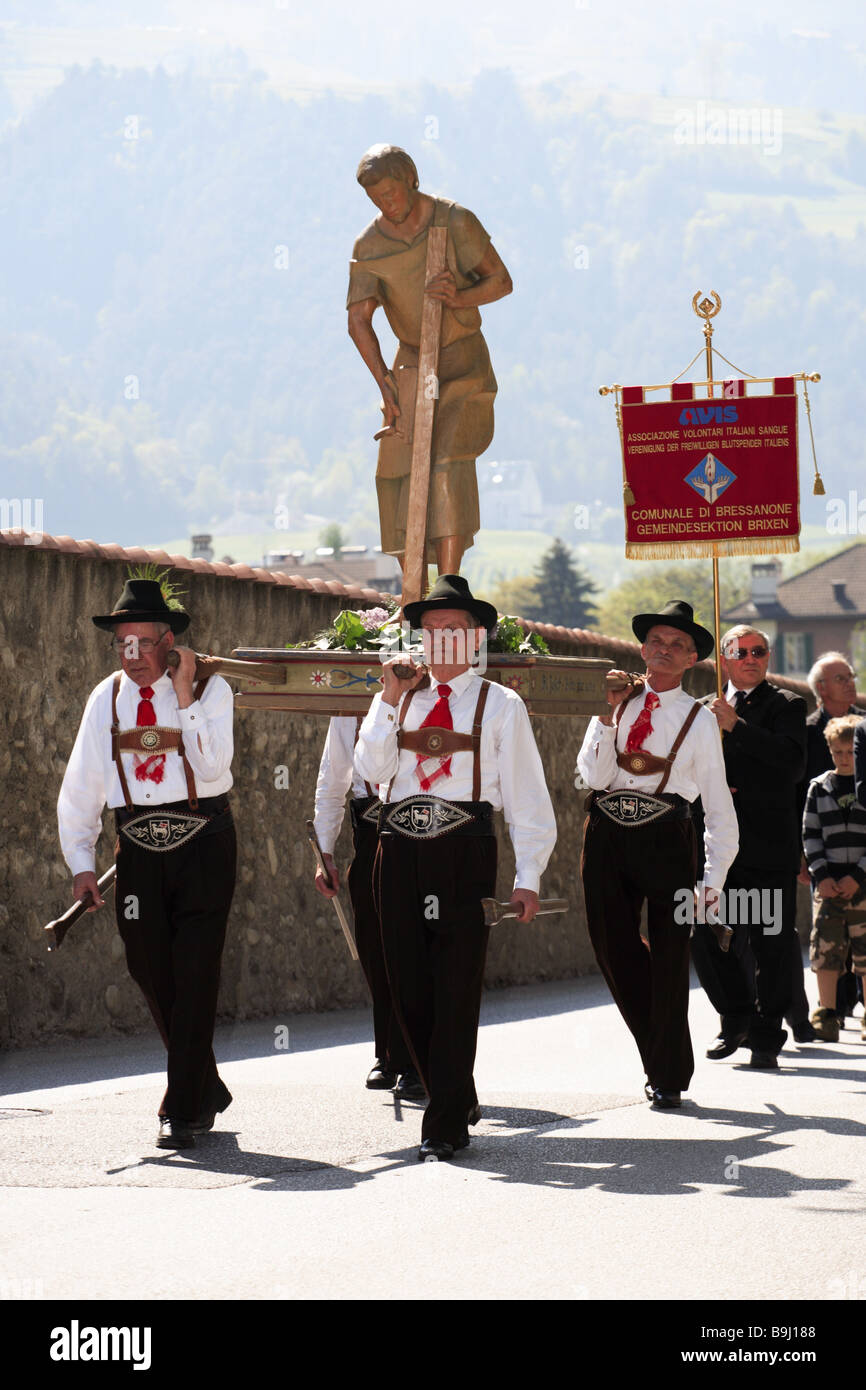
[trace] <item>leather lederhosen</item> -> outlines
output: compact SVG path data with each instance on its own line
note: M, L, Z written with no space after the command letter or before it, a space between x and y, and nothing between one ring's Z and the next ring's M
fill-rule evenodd
M417 686L408 692L402 703L398 721L397 739L399 751L405 749L417 755L448 757L459 751L471 751L473 755L472 800L465 802L450 801L434 794L418 792L391 804L390 796L393 777L388 783L378 816L379 831L395 832L416 840L436 838L443 834L484 836L493 834L492 809L489 802L481 801L481 734L483 718L490 682L482 679L475 708L471 733L461 733L434 725L406 732L403 725Z

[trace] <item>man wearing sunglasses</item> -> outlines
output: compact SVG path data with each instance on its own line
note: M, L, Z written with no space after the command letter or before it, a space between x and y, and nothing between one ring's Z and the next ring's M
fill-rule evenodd
M796 947L796 880L800 862L797 786L805 771L806 705L803 698L766 681L771 646L765 632L739 624L726 633L720 645L727 682L721 696L704 699L722 731L724 760L739 827L739 849L725 883L725 903L732 902L732 890L739 890L739 904L748 904L747 921L729 922L734 934L730 951L723 955L709 926L697 923L692 941L692 953L699 980L721 1017L720 1035L706 1052L713 1061L732 1055L743 1044L751 1050L751 1067L777 1069L777 1055L788 1036L781 1024L792 1002L792 960Z

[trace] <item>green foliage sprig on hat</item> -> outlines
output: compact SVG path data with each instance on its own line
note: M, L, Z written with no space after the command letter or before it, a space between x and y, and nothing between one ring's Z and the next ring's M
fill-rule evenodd
M181 612L185 611L183 606L179 599L186 591L181 589L167 578L172 571L169 566L161 570L155 562L127 567L127 578L134 580L139 579L153 581L159 584L164 601L170 609Z
M386 607L378 607L367 610L342 610L329 628L322 630L306 642L285 645L293 648L340 651L400 651L402 635L402 624L397 603L392 599ZM527 634L516 617L500 614L494 633L487 638L488 653L537 654L548 654L549 649L544 639L536 634ZM421 630L413 630L411 634L412 647L421 648Z

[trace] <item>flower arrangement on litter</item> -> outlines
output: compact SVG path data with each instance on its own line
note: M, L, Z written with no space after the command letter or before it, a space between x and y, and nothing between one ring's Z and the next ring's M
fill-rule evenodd
M364 610L342 610L336 617L332 626L318 633L310 640L288 646L325 651L373 651L382 652L406 650L403 641L403 626L397 601L390 601L387 607L376 607ZM525 632L516 616L500 615L493 633L487 639L487 653L538 654L550 654L546 641L536 634ZM421 650L421 630L412 630L410 650Z

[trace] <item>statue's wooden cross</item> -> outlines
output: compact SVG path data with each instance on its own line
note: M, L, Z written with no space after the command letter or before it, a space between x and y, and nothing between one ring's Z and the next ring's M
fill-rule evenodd
M427 527L434 415L439 393L438 372L443 302L424 293L416 391L410 482L407 515L401 603L405 604L424 597L427 587ZM425 284L446 267L447 228L431 226L428 231Z

